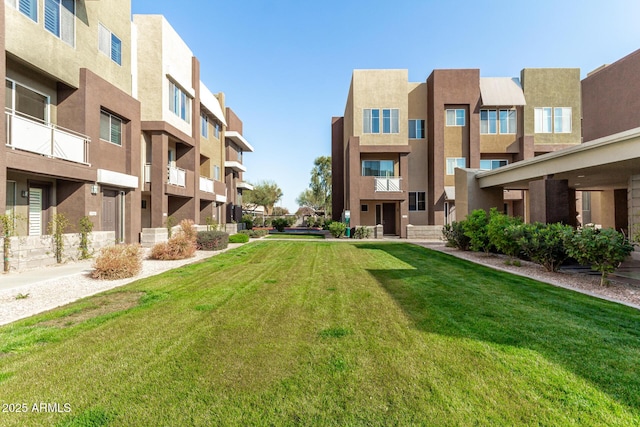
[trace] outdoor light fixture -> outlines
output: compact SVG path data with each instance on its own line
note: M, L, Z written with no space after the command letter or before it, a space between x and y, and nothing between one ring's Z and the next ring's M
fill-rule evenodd
M26 198L28 197L28 190L22 190L21 193L21 197Z
M93 184L91 187L91 194L93 195L97 195L99 191L99 185L97 184Z

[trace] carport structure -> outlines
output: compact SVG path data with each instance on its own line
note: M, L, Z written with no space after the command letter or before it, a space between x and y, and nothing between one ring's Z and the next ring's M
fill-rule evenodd
M503 206L504 190L525 190L529 222L564 222L576 226L576 191L599 191L609 196L600 198L600 209L606 213L607 220L605 225L637 233L640 226L640 127L582 143L577 146L546 154L489 171L480 171L472 169L456 169L456 204L459 218L463 218L473 209Z

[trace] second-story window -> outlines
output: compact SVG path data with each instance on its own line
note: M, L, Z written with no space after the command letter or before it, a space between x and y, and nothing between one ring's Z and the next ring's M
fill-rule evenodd
M122 145L122 136L123 120L103 110L101 110L100 121L100 139L107 141L120 146Z
M380 133L380 119L382 115L382 133L387 134L395 134L399 133L399 109L363 109L363 133L373 133L375 134Z
M214 129L214 136L219 139L220 135L220 124L217 122L215 122Z
M201 134L204 138L208 138L208 118L206 114L202 113L201 114Z
M409 120L409 139L425 139L425 120Z
M572 109L569 107L555 107L554 110L554 133L571 133L572 129L571 125L572 117Z
M395 177L394 164L394 160L362 160L362 176L387 177Z
M5 107L15 114L31 119L35 119L43 123L48 123L49 119L49 107L50 101L49 96L45 95L7 78L6 83Z
M480 134L497 134L497 110L480 110Z
M73 47L75 43L75 0L45 0L44 5L44 25L47 30Z
M446 109L446 126L465 126L465 109Z
M171 81L169 81L169 109L180 118L190 124L191 114L190 110L191 106L191 100L183 90Z
M37 6L37 0L6 0L6 3L13 7L13 8L18 9L21 13L25 15L31 19L36 23L38 19Z
M214 165L214 179L218 181L220 181L220 166L216 165Z
M120 65L122 64L122 43L120 39L108 29L100 23L99 26L99 50L106 55L111 58L111 60Z

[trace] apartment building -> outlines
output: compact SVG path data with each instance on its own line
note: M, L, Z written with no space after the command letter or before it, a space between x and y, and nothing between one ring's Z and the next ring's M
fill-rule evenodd
M78 220L86 215L90 216L96 231L111 231L116 242L137 242L140 229L140 167L140 103L132 95L130 1L116 0L109 2L91 2L31 0L6 0L2 9L3 31L2 55L4 80L5 117L0 128L0 180L7 191L0 192L0 204L6 213L15 214L20 218L16 223L18 235L39 236L48 234L47 225L55 213L63 213L69 221L68 232L78 231Z
M243 163L243 153L255 151L249 142L243 137L243 123L233 111L232 109L228 108L226 110L228 121L228 125L225 135L225 177L227 196L227 200L225 212L227 222L236 223L240 223L242 218L242 192L246 190L253 190L253 186L243 180L243 173L247 171L246 167Z
M455 192L455 168L490 170L527 158L579 144L581 110L579 69L523 69L519 78L483 78L477 68L452 70L434 70L423 83L408 82L408 70L357 70L353 72L344 115L332 119L333 205L334 219L339 219L345 210L349 212L352 225L382 225L384 234L411 237L431 226L440 226L456 219ZM527 216L527 193L517 190L504 192L502 207L508 213Z

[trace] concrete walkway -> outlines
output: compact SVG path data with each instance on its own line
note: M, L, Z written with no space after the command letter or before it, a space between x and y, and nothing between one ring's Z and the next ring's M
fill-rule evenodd
M60 279L66 277L90 272L92 269L92 264L93 260L85 260L81 261L52 266L18 272L0 273L0 289L9 289L37 283L54 279Z

